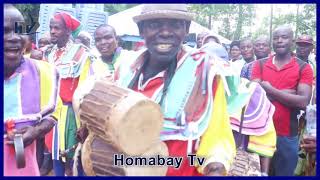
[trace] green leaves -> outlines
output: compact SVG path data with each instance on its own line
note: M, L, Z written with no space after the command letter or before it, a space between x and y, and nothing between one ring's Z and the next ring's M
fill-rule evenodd
M192 4L189 9L196 14L196 21L201 24L211 29L216 28L214 29L219 31L217 32L228 39L239 39L244 33L242 26L250 26L255 16L255 9L253 4ZM216 24L219 24L219 27L212 27Z
M125 10L133 7L139 5L137 4L104 4L104 10L110 14L108 15L112 15Z

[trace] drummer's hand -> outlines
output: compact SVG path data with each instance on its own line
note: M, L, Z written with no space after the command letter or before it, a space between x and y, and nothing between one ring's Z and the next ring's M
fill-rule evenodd
M38 138L38 134L36 128L32 126L27 126L21 129L17 130L16 129L16 134L22 134L23 141L24 143L24 147L26 147L31 144L32 144L34 140Z
M87 130L86 126L81 126L77 131L76 136L77 140L83 144L88 135L88 128Z
M4 140L5 144L13 144L14 137L17 130L15 129L10 130L12 131L7 132L7 134L5 134L5 142Z
M316 151L316 137L308 136L303 136L303 139L302 139L300 147L304 149L305 149L306 152L311 153L315 153Z
M223 164L218 162L211 162L213 163L209 163L204 169L204 172L203 172L205 176L225 176L226 174L226 170Z

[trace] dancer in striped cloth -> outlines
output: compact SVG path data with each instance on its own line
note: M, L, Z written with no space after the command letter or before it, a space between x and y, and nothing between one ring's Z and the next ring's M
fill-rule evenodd
M4 138L4 176L40 176L36 155L36 144L35 140L39 137L43 136L50 131L60 118L61 102L58 95L58 74L54 68L46 62L33 60L23 57L23 41L21 35L15 33L14 26L16 22L24 22L23 16L13 5L5 5L4 9L5 13L4 20L4 106L4 129L5 133ZM20 142L16 141L17 138L23 138ZM13 138L15 143L12 143Z

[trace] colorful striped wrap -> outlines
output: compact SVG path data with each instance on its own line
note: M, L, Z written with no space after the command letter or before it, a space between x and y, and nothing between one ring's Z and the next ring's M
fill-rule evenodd
M60 98L53 96L57 96L58 84L56 77L56 70L49 64L43 61L37 61L28 59L24 59L20 67L16 70L15 74L8 79L4 81L4 105L4 119L18 118L24 115L36 114L54 105L54 111L51 115L60 120L60 113L62 106ZM36 144L35 142L25 148L26 167L18 170L15 164L14 152L13 148L8 145L4 145L4 169L4 175L21 176L31 175L34 176L40 175L36 159Z
M232 129L239 132L240 127L241 109L245 107L244 119L242 129L242 134L249 135L249 140L247 148L250 151L266 157L272 157L276 149L276 135L272 117L274 113L275 109L271 102L268 99L265 92L262 88L258 83L250 82L245 79L239 79L235 77L226 77L229 85L231 94L228 99L228 109L230 116L230 120Z
M56 61L54 61L54 55L56 48L56 46L53 50L49 55L48 60L49 62L54 64L58 70L61 78L75 78L79 77L79 81L78 86L82 84L92 73L92 56L86 48L80 44L68 43L65 49L66 52L62 54L60 58ZM52 155L53 159L58 160L60 155L60 152L69 149L77 143L76 138L76 132L80 125L80 120L76 117L72 106L72 102L64 103L61 113L61 118L58 123L58 125L54 127L53 133L52 148ZM73 156L73 152L67 154L67 157L72 158ZM65 161L65 157L62 157L62 160Z

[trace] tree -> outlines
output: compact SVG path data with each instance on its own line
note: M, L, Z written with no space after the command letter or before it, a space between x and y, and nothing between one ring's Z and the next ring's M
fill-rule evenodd
M217 21L222 21L222 25L219 27L214 27L218 29L218 33L225 37L229 39L233 39L234 29L236 28L236 24L235 20L237 15L237 6L239 5L231 4L217 4L216 7L217 12L215 15L214 20Z
M287 25L291 26L294 30L296 35L304 34L308 34L312 36L315 40L316 32L316 5L314 4L298 4L300 5L292 8L296 10L290 12L286 14L281 14L277 11L282 10L278 8L274 11L279 13L277 15L273 15L272 26L272 31L277 27L281 25ZM253 37L256 37L263 34L268 34L268 27L270 27L270 21L269 17L265 17L262 21L261 25L255 32Z
M244 17L244 13L243 6L242 4L239 5L238 14L238 20L235 33L233 39L240 39L242 28L244 18L242 17Z
M208 4L192 4L189 8L190 11L197 14L195 17L195 21L202 25L203 26L207 27L207 28L211 29L211 18L214 14L214 5Z
M301 34L308 34L314 37L315 39L316 33L316 4L306 4L303 6L303 10L302 13L299 13L299 18L298 22L299 22L297 27L298 29L298 35Z
M31 32L35 32L38 27L39 27L38 18L39 18L40 4L14 4L14 5L22 14L23 15L26 22L26 24L30 26L29 28L32 28Z
M225 37L229 39L239 39L243 36L249 35L244 32L244 27L248 27L252 25L253 18L255 17L254 7L253 4L204 4L198 5L200 4L191 5L189 9L197 15L195 19L198 23L207 27L210 29L214 28L218 30L218 33ZM211 22L216 22L222 25L218 27L213 27L213 23Z
M272 38L271 40L272 36L272 29L273 15L273 5L271 5L270 10L270 15L269 20L270 18L270 25L269 23L270 28L269 30L269 34L270 38L269 36L269 42L272 42Z
M104 10L109 13L109 16L125 10L133 7L139 4L104 4Z

